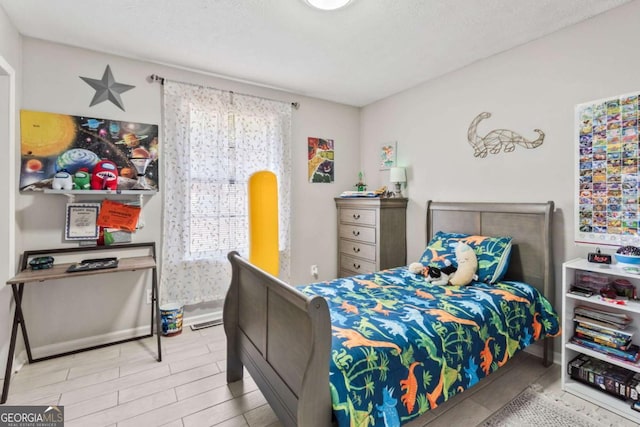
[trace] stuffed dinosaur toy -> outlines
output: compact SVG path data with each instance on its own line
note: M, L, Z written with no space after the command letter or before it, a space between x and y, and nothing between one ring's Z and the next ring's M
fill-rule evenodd
M435 285L442 285L465 286L478 278L476 273L478 265L477 257L473 249L468 245L464 243L458 243L455 250L457 267L453 266L449 260L445 260L445 267L441 268L430 266L425 266L420 263L411 263L408 268L411 273L424 276L426 281Z

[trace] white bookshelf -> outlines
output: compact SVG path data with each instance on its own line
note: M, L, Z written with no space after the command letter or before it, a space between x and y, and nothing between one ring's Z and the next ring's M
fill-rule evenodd
M590 263L585 259L575 259L564 263L562 272L563 286L562 309L562 375L561 379L563 390L590 402L600 406L640 424L640 413L631 409L631 400L625 401L571 378L568 372L567 364L581 353L597 359L603 360L614 365L623 367L631 371L640 373L640 363L633 363L610 357L602 353L571 343L570 340L574 333L574 308L578 305L589 306L614 312L626 313L633 318L632 325L640 326L640 301L626 301L624 305L616 304L602 300L599 295L588 297L568 293L575 280L576 271L593 272L606 275L613 279L624 278L640 289L640 275L627 272L618 264L607 265ZM637 344L640 342L640 335L635 333L632 341Z

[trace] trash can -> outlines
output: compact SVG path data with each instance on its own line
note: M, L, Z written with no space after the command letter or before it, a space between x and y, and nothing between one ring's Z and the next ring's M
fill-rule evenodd
M183 316L183 305L178 303L168 303L160 306L160 310L162 330L163 336L171 336L180 334L182 330Z

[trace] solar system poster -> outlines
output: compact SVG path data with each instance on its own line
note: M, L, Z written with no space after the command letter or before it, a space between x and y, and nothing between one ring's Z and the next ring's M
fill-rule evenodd
M633 93L581 104L576 106L576 114L577 166L576 171L577 199L575 240L580 243L612 245L640 245L639 224L640 206L639 202L640 164L638 116L639 104L639 93Z
M144 177L147 190L158 190L159 177L158 172L158 125L42 112L21 110L21 169L19 186L21 191L42 191L50 188L54 175L63 169L73 174L85 167L90 174L95 165L102 160L114 161L118 170L117 190L127 190L137 188L138 174L132 158L148 158L149 162L144 172Z

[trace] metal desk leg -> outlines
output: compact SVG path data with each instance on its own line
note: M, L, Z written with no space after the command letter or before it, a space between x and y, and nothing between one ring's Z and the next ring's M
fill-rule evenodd
M18 318L19 316L17 308L15 309L11 335L10 344L6 366L5 373L2 395L0 402L2 404L6 403L10 382L12 372L12 368L13 360L15 349L19 319ZM16 301L16 305L18 304Z
M33 363L34 361L32 354L24 317L22 309L22 299L24 288L24 284L21 283L17 289L16 285L12 285L13 292L16 303L16 311L19 316L19 321L27 354L29 363Z
M22 296L24 288L24 284L12 284L12 288L14 299L16 306L15 310L9 349L5 372L2 395L0 401L1 404L6 403L11 379L13 362L17 337L18 323L20 326L22 331L29 362L33 360L26 330L21 304Z
M155 304L156 324L156 328L158 351L158 362L162 362L161 343L161 336L162 332L161 325L161 318L159 306L159 295L157 283L157 271L155 267L152 270L152 303ZM153 312L154 308L152 306L152 320L151 327L153 330Z

